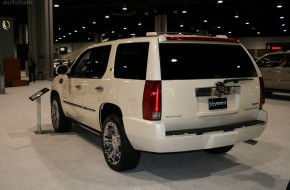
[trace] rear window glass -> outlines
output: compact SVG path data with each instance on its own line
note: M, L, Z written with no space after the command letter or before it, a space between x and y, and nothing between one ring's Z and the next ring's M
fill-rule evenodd
M257 73L253 64L249 56L241 46L237 45L211 44L204 44L182 43L160 43L159 46L160 51L161 71L162 80L175 80L198 79L225 78L248 77L256 77Z

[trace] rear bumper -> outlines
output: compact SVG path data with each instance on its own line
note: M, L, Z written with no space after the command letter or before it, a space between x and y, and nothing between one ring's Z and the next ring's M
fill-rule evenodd
M267 120L267 112L260 110L257 119L258 120L241 123L234 124L225 126L223 129L222 126L212 128L212 130L204 130L200 129L196 130L191 130L191 132L180 131L170 132L166 133L164 124L160 121L148 121L140 119L132 118L123 118L123 120L127 136L133 147L137 150L160 153L173 152L178 152L196 150L207 149L225 146L248 140L253 139L261 135L264 130L266 126Z

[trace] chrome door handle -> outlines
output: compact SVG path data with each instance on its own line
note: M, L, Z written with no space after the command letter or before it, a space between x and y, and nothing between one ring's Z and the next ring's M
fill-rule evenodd
M97 92L103 92L104 88L105 87L99 86L95 88Z
M78 90L81 90L82 86L81 85L77 85L74 87Z

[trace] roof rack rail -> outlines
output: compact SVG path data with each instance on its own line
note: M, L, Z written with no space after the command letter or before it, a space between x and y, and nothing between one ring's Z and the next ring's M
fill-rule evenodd
M207 37L205 36L196 34L198 33L181 32L146 32L146 35L142 34L137 34L133 36L132 35L128 35L116 36L115 35L111 36L110 37L103 40L102 42L104 42L116 40L127 38L142 37L152 37L160 35L173 35L171 36L177 35L175 36L183 35L200 36ZM229 38L225 35L218 35L214 36L206 36L209 37L226 38Z
M197 35L196 33L182 32L148 32L147 31L146 36L153 36L164 35L168 34L166 35Z

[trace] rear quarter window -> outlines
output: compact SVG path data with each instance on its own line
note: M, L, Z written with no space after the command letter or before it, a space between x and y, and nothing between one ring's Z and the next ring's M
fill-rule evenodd
M181 43L160 43L159 46L160 51L161 71L162 80L176 80L199 79L226 78L249 77L256 77L257 73L252 61L249 56L243 48L239 45L211 44L182 43Z
M147 66L148 54L149 42L142 42L138 43L134 43L122 44L118 45L117 50L115 62L114 73L115 78L131 79L144 80L145 80L146 76L146 70Z

